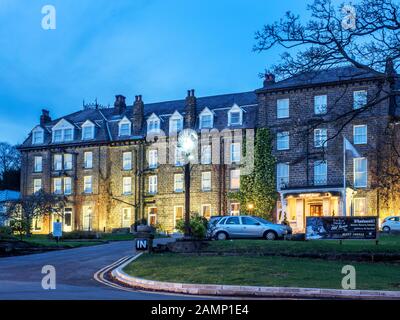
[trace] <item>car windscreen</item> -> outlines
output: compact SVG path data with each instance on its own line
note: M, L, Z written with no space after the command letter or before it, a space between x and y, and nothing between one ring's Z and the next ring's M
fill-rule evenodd
M259 217L252 217L254 218L262 223L267 224L272 224L272 222L271 222Z

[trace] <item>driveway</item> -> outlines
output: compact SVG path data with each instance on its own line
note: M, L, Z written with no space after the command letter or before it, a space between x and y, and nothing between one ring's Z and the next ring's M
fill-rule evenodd
M77 299L81 300L96 299L121 299L148 300L155 299L159 300L166 299L191 299L189 297L174 295L150 293L132 290L126 291L104 285L93 278L94 274L101 269L124 257L135 255L133 241L122 241L101 245L37 254L0 259L0 300L39 299ZM45 265L55 266L56 272L56 290L44 290L41 285L44 275L40 272ZM157 242L164 242L171 239L158 239Z

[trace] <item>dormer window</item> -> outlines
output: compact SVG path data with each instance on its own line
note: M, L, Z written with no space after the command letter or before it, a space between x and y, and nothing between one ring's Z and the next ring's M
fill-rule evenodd
M74 137L74 126L66 120L65 119L61 119L52 129L52 139L53 143L66 142L73 141Z
M90 140L94 139L94 135L95 127L93 123L91 121L87 120L82 126L82 140Z
M131 123L127 117L124 117L119 123L119 136L130 136L131 134Z
M32 144L40 144L44 143L44 131L41 127L34 129L32 133Z
M241 125L242 123L243 114L243 110L237 105L236 104L229 110L228 115L228 125L230 126Z
M160 121L159 117L155 114L154 113L148 118L147 123L147 132L150 133L156 133L160 131Z
M181 114L177 111L175 111L173 115L170 117L169 122L169 129L170 135L172 134L179 133L183 128L183 118Z
M200 129L211 129L213 126L213 113L207 108L205 108L200 114L199 116L200 120Z

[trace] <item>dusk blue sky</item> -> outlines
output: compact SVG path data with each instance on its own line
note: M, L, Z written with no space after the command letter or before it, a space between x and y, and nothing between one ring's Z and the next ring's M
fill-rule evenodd
M212 95L253 90L261 86L262 81L257 75L279 59L278 50L260 54L252 52L255 31L261 28L263 24L273 22L290 10L305 16L306 2L295 0L272 1L268 0L115 0L0 0L0 141L7 141L14 144L23 142L29 132L38 122L42 107L49 109L52 117L56 118L82 109L82 100L93 101L96 97L101 104L113 104L115 94L124 94L131 105L135 95L142 94L145 102L181 99L185 97L186 90L194 88L197 96ZM57 30L43 30L41 26L41 8L47 4L53 4L57 11Z

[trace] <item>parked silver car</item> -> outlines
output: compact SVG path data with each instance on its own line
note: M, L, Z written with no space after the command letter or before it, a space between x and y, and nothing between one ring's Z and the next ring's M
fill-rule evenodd
M400 217L398 216L391 216L385 218L382 224L382 231L386 232L395 231L400 231Z
M220 240L224 240L230 238L263 238L269 240L275 240L279 238L282 238L287 235L292 233L292 229L288 226L280 224L276 224L259 217L251 216L228 216L220 219L218 221L213 228L212 233L213 238Z

